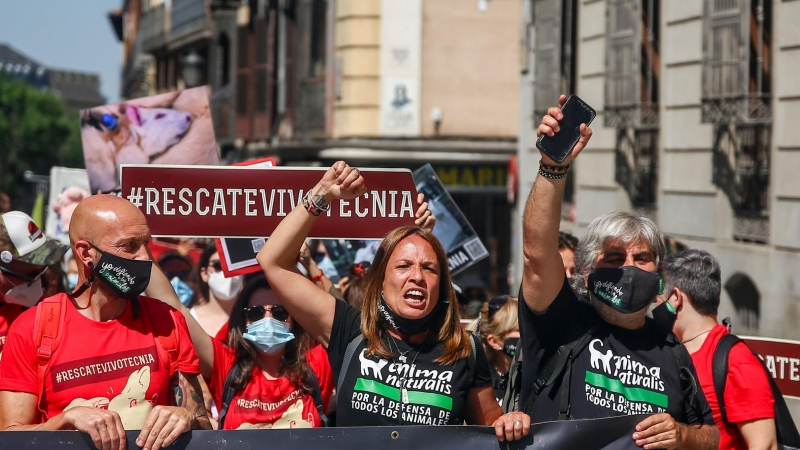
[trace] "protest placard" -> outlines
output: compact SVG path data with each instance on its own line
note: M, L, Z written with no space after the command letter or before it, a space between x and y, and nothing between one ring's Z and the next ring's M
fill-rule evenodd
M451 273L456 274L473 265L490 254L467 219L450 196L431 165L427 164L414 172L414 180L417 190L423 193L432 213L436 218L436 223L433 233L438 238L445 248Z
M119 165L127 164L216 164L220 161L210 113L207 87L198 87L191 89L130 100L120 103L101 106L81 111L81 135L85 161L92 193L119 190Z
M69 244L69 225L74 209L80 201L91 195L86 169L75 169L55 166L51 168L50 177L49 197L47 205L47 216L45 226L45 232L49 237L60 240L63 244Z
M215 242L217 250L221 263L222 269L226 277L256 272L260 270L255 258L258 252L264 244L266 240L265 238L217 238ZM276 160L271 157L231 164L231 166L266 167L272 167L276 166Z
M772 338L749 336L740 336L751 350L759 355L770 372L782 394L786 397L792 397L800 399L800 341L795 341Z
M121 167L123 196L144 212L153 236L191 237L240 237L259 238L268 237L279 223L320 179L326 169L282 167L264 168L205 166L125 165ZM357 199L333 201L327 213L322 214L310 233L311 238L378 239L397 227L414 224L416 208L416 191L410 171L406 169L361 169L368 191Z
M516 442L499 442L492 427L478 426L436 426L360 427L254 430L194 431L182 434L170 447L179 450L214 450L232 448L263 448L265 434L269 435L270 447L303 450L339 450L363 447L366 441L372 447L387 450L412 450L425 449L448 450L574 450L638 450L631 436L637 423L645 418L641 415L632 415L586 420L572 420L532 424L529 435ZM39 450L55 448L63 449L86 450L94 448L87 434L75 431L29 431L24 433L1 433L0 438L0 448ZM139 450L136 441L139 431L127 431L127 450Z

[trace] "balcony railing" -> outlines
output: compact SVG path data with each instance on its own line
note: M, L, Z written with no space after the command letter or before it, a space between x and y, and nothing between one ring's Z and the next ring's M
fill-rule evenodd
M170 40L176 40L208 27L210 23L207 0L172 0Z
M771 103L769 94L763 94L759 95L749 95L718 97L706 97L702 99L702 121L708 123L722 124L731 122L744 123L769 123L771 120Z
M619 128L630 126L636 128L646 128L657 127L659 123L659 105L656 103L639 103L631 105L604 105L604 126L608 127Z
M161 4L143 13L141 17L140 28L138 38L141 43L141 51L149 53L165 44L167 36L165 24L165 4Z

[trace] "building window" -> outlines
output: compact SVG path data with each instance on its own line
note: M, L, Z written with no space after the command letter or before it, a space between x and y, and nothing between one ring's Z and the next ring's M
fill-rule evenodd
M533 118L539 118L545 115L549 107L556 105L560 94L569 94L573 92L576 77L577 19L577 0L532 0L533 23L535 35L534 62L534 87ZM575 190L574 170L567 175L564 199L565 204L562 210L567 218L574 202Z
M546 114L548 107L555 105L560 94L570 94L575 87L576 46L577 20L577 0L534 0L532 4L535 34L534 117L540 117Z
M760 243L767 243L769 236L769 199L768 195L770 178L770 126L766 124L728 124L718 125L713 156L713 182L727 195L734 214L734 239L742 241Z
M771 0L710 0L705 2L702 118L704 122L719 124L733 122L769 122L771 117L770 96L771 88L770 73L771 23L772 11Z
M313 0L312 4L311 23L310 50L309 72L308 76L312 78L325 77L326 53L327 14L327 0Z
M604 126L617 128L617 144L615 154L615 181L626 190L633 207L641 210L645 214L654 212L656 205L658 173L658 127L659 123L658 104L660 49L659 15L660 5L658 0L608 0L606 47L606 67L604 117Z
M219 85L221 87L227 86L230 81L230 42L227 34L223 32L219 36L217 41L218 51L218 66L217 66Z
M771 127L771 82L772 0L714 0L705 2L704 17L704 43L702 121L714 124L715 134L713 160L713 181L728 197L734 216L734 238L746 242L767 243L769 238L770 133Z
M604 123L608 127L658 127L658 92L660 55L659 50L659 0L609 0L607 18L607 40Z
M615 166L615 179L626 191L633 207L646 211L654 211L656 206L656 197L658 182L658 129L636 129L628 127L618 129L618 135Z

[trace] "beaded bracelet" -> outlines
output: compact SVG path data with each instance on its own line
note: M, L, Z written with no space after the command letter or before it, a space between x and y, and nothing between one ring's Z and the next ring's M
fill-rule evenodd
M540 168L552 173L564 173L568 172L570 168L570 163L565 166L561 166L549 165L540 160L539 164Z
M329 211L331 207L330 203L326 206L324 206L317 204L310 198L311 194L311 191L307 191L309 192L303 198L303 205L308 212L314 216L318 216L325 212Z
M538 172L539 174L540 175L546 178L551 179L562 179L566 177L567 173L565 172L558 174L548 172L540 168Z

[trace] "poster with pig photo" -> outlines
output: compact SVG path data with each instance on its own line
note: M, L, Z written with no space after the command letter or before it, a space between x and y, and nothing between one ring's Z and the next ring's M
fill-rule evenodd
M85 162L92 193L119 190L119 164L158 164L217 165L220 160L213 128L206 87L198 87L181 91L134 99L119 103L101 106L81 111L81 131Z

